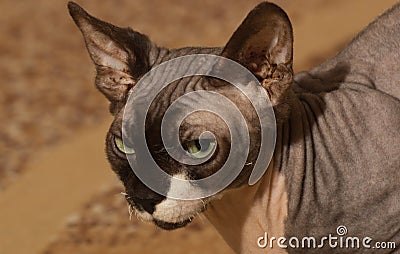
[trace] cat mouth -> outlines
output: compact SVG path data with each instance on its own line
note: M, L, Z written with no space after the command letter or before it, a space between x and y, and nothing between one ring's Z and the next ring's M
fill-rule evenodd
M187 219L181 222L172 223L158 220L154 219L153 221L155 225L165 230L172 230L184 227L190 223L191 221L191 219Z
M167 218L153 217L155 216L137 208L137 206L132 202L128 202L128 204L130 216L134 213L139 220L141 221L148 222L152 222L157 226L162 229L167 230L172 230L185 227L187 225L193 220L195 216L206 210L206 206L202 207L202 209L196 211L191 213L191 215L183 217L178 218L174 218L173 222L167 220L172 218Z

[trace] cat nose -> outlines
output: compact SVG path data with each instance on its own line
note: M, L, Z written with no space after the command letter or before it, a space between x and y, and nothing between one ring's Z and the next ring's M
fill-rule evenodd
M159 198L149 198L141 199L143 198L134 199L134 202L142 208L147 212L150 214L153 214L155 210L155 206L162 201L163 197Z

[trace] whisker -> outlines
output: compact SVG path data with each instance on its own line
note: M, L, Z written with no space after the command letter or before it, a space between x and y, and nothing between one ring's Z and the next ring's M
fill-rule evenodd
M131 205L128 203L127 202L128 207L129 219L131 222L132 218L133 212Z
M203 199L200 199L200 200L202 203L204 209L206 209L206 204Z

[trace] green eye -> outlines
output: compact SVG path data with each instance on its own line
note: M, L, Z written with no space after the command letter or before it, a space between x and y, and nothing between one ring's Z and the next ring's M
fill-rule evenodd
M213 152L216 145L216 141L203 139L201 141L199 140L193 140L186 143L187 151L192 156L198 159L200 159L204 158L208 156Z
M127 154L134 154L135 152L135 150L133 148L125 146L122 139L117 137L115 137L114 140L115 144L118 149L119 150L124 153Z

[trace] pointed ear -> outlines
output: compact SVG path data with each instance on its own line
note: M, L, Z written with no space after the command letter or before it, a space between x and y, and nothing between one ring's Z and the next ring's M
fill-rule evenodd
M69 2L68 6L70 14L83 35L90 56L96 66L97 71L96 84L97 88L111 101L110 110L114 114L125 101L129 89L133 87L138 79L150 69L150 62L149 57L152 52L158 48L145 36L128 28L121 28L97 19L90 15L76 3Z
M292 68L293 56L293 36L291 24L288 17L284 11L273 3L263 2L252 10L232 36L222 52L222 56L229 58L241 64L251 71L261 81L261 85L265 88L267 92L274 110L277 122L281 122L288 119L291 107L292 95L291 85L293 81L293 72Z
M252 10L232 36L223 51L222 56L229 58L238 62L248 68L255 75L262 80L272 76L277 66L284 66L290 71L292 70L293 46L293 37L291 24L288 17L284 11L273 3L263 2Z

